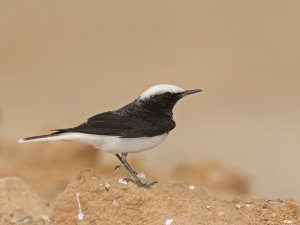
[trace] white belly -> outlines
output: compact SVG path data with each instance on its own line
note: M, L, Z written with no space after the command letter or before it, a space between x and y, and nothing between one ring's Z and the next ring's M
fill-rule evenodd
M98 135L81 133L77 133L68 133L60 135L60 140L71 140L78 141L90 144L101 150L106 151L112 153L126 153L139 152L147 150L152 148L158 145L167 137L168 133L163 134L158 136L150 137L128 138L122 138L115 136Z

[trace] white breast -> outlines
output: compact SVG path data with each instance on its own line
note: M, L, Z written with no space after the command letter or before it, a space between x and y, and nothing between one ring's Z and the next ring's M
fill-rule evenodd
M122 138L115 136L98 135L81 133L74 132L72 133L66 133L59 136L59 140L71 140L78 141L90 144L101 150L106 151L112 153L128 153L139 152L147 150L152 148L158 145L167 137L168 133L163 134L158 136L150 137L128 138Z

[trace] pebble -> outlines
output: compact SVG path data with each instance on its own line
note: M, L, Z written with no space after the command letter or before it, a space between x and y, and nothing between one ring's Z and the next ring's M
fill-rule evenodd
M110 187L110 184L109 183L105 183L104 186L106 191L107 189L107 192Z
M284 220L283 223L288 224L292 224L294 222L290 220Z
M171 225L171 224L173 221L173 219L168 219L165 221L165 225Z
M146 175L142 172L138 174L137 173L137 177L141 179L145 179L146 177Z
M248 208L254 208L254 205L252 204L247 203L245 206Z
M77 216L78 218L78 220L83 220L84 218L84 214L81 212L79 212Z
M40 215L40 218L45 221L50 222L49 216L45 215Z
M122 178L121 177L118 181L118 183L126 185L128 182Z
M235 208L240 209L241 207L241 205L240 204L236 204L235 207Z
M114 207L118 207L119 205L119 203L115 200L113 200L112 204Z
M196 189L195 188L195 186L191 185L189 185L189 189L192 190Z

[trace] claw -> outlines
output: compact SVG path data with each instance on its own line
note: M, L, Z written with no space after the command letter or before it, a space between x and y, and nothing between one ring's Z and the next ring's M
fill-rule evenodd
M130 178L125 178L124 181L129 182L131 182L135 184L140 187L147 188L145 189L150 189L151 186L158 183L157 181L152 182L148 184L147 183L143 183L139 180L135 180Z
M122 168L121 167L121 165L117 165L116 167L115 165L115 170ZM139 174L135 171L131 171L136 175Z
M136 184L136 180L135 182L133 179L129 178L124 178L123 180L127 182L132 182L132 183Z
M122 168L121 167L121 165L117 165L116 167L115 165L115 170Z

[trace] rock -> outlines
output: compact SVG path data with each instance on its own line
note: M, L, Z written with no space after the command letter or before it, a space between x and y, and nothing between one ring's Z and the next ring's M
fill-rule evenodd
M51 210L49 204L41 197L27 184L21 179L17 177L5 177L0 179L0 210L1 224L8 222L12 223L35 224L45 224L49 220L48 216Z
M99 224L104 225L136 225L165 224L166 220L172 218L172 224L193 225L213 225L217 224L244 225L249 224L253 225L270 224L282 224L283 219L287 219L296 224L300 224L299 214L299 206L292 201L275 204L254 196L248 199L236 199L229 201L219 200L205 192L201 187L197 187L192 191L188 188L188 184L183 182L160 182L149 189L140 188L130 182L126 185L118 183L120 177L127 177L130 175L122 168L104 176L96 173L93 169L88 169L81 171L74 182L68 185L64 192L60 194L53 204L54 208L50 218L52 224L93 225ZM80 209L85 217L80 221L77 216ZM76 198L76 193L80 193L80 208ZM154 180L147 176L146 182L151 182ZM254 207L245 207L251 203ZM263 208L266 203L269 208ZM109 188L104 187L109 183ZM237 205L242 206L237 208ZM275 217L271 215L278 215Z

